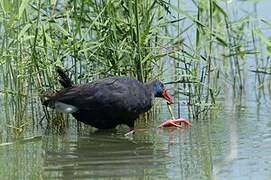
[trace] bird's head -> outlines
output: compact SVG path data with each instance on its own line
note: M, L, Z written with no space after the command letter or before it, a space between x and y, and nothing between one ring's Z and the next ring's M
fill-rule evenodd
M173 100L172 96L169 93L168 89L166 89L164 85L161 81L157 80L156 80L152 82L151 81L151 86L155 97L158 97L163 98L168 101L168 103L172 104L174 103Z

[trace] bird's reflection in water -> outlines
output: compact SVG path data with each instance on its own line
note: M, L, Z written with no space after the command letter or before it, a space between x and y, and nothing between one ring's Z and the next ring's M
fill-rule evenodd
M89 178L110 177L166 177L166 166L168 161L167 152L158 147L154 147L154 143L148 143L137 140L129 140L117 134L113 131L99 131L88 136L77 136L72 140L69 138L64 139L60 137L48 137L47 142L44 147L45 148L44 161L44 174L45 178L62 179L72 179Z

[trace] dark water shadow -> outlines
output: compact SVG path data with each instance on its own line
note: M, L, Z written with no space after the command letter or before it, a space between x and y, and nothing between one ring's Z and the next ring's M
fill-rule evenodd
M168 161L167 153L165 150L157 148L153 143L136 141L125 138L111 131L99 131L96 133L92 133L91 136L78 136L73 139L62 139L62 137L48 137L47 142L45 139L44 150L44 162L43 166L44 170L44 178L53 179L79 179L90 178L97 179L95 178L114 177L114 178L121 177L153 177L151 176L160 177L166 177L166 172L165 167Z

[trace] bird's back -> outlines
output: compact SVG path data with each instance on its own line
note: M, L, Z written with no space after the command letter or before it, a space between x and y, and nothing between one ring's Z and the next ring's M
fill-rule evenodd
M126 77L112 77L108 78L102 79L87 84L70 87L66 88L59 92L53 97L51 99L52 102L59 102L65 104L71 105L71 107L75 107L76 112L72 112L75 118L85 123L90 124L96 127L101 128L111 128L107 126L115 126L121 123L127 124L132 122L127 121L133 121L137 118L139 114L145 112L151 108L153 98L151 93L144 84L136 80Z

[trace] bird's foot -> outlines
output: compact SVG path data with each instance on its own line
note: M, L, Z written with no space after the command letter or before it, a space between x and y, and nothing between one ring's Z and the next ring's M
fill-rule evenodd
M135 132L135 130L131 128L129 132L125 134L126 137L134 134Z
M180 119L171 119L164 122L157 127L161 128L164 127L169 127L174 126L179 128L183 126L181 126L182 124L186 127L191 127L192 125L189 121L183 118L178 118Z

